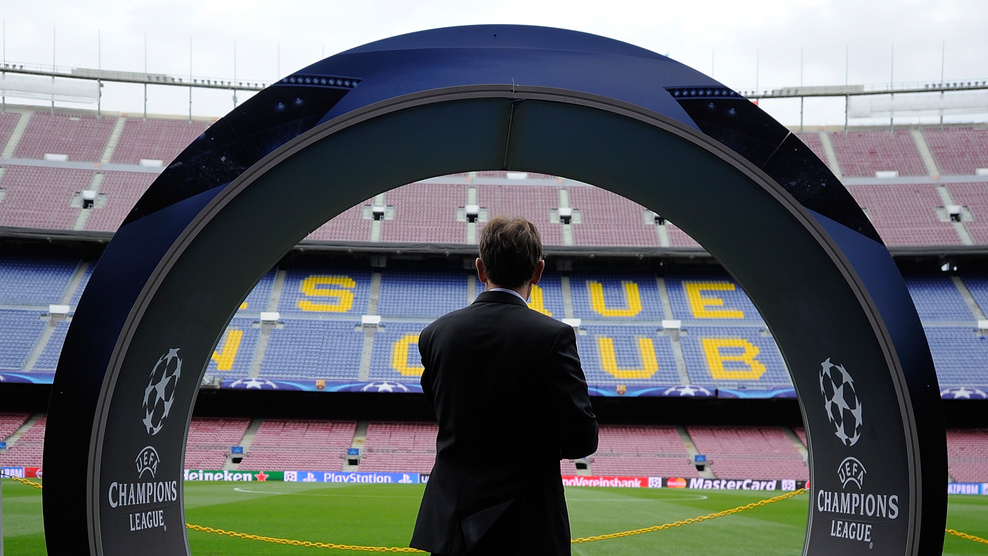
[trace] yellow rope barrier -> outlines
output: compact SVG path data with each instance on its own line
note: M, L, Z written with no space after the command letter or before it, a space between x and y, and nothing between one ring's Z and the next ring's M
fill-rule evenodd
M277 544L308 547L369 552L390 552L413 553L424 553L418 549L402 547L382 547L338 544L307 541L303 541L262 536L223 530L210 527L205 527L186 523L188 529L249 540L253 540Z
M697 517L636 530L580 538L572 540L572 544L578 544L631 536L689 525L734 514L791 498L806 492L805 488L767 499L730 509Z
M983 538L972 535L966 533L960 532L954 529L946 529L945 533L975 542L984 544L988 544L988 539Z
M800 489L782 495L722 511L701 516L636 530L578 538L571 541L573 545L632 536L694 524L738 513L784 500L806 493L806 489ZM287 539L242 533L186 523L186 529L238 538L285 545L367 552L424 553L418 549L403 547L383 547L339 544ZM982 544L988 544L988 539L946 528L945 533ZM10 479L38 489L43 489L43 484L10 475Z
M43 485L39 483L33 482L29 480L18 477L13 476L9 476L10 479L32 487L36 489L42 489Z

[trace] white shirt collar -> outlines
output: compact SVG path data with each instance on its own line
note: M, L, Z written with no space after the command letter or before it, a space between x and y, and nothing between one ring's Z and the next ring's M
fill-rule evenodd
M523 301L527 303L527 301L521 294L514 290L506 288L492 288L486 291L497 292L503 292L510 293L514 295Z

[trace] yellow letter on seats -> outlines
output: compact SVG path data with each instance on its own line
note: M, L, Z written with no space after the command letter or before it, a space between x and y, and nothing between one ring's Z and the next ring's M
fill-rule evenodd
M298 306L302 311L317 312L347 312L352 308L354 296L351 290L356 287L356 283L352 278L345 276L312 275L301 282L300 289L306 296L317 297L336 298L336 303L317 303L307 300L298 301ZM339 286L347 289L325 288L321 286Z
M597 336L597 343L601 358L602 366L606 372L619 379L649 379L658 371L659 367L656 357L653 340L646 337L636 337L642 369L623 369L618 367L613 339L609 337Z
M238 329L229 329L221 351L214 351L210 359L217 363L217 369L220 371L228 371L232 369L243 335L243 331Z
M766 367L756 359L760 352L759 347L742 338L702 338L701 340L704 354L708 364L712 377L719 380L757 380L767 371ZM744 369L733 368L729 370L725 368L724 362L737 362L742 363L748 368ZM744 350L740 353L732 354L724 354L721 348L732 348Z
M727 282L683 282L694 318L729 319L745 319L743 311L732 309L712 309L709 307L721 307L725 304L721 297L703 297L703 291L736 291L735 283Z
M601 315L607 317L633 317L640 313L642 309L641 299L637 283L629 281L622 281L622 286L624 291L625 303L626 308L616 309L609 309L604 296L603 287L601 283L594 281L588 281L587 284L591 299L591 305L594 310Z
M419 340L419 334L407 334L394 344L392 354L392 367L403 376L421 376L424 371L424 367L420 365L410 365L409 360L410 344L417 344Z
M528 304L530 309L537 311L548 316L552 316L552 313L544 308L544 294L542 288L537 285L533 285L531 289L530 300Z

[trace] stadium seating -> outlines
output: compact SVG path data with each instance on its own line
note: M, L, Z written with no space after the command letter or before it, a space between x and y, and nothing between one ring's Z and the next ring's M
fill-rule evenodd
M7 144L14 129L22 116L17 112L4 112L0 114L0 149Z
M973 322L975 318L961 296L960 292L946 273L938 274L911 274L904 277L910 294L921 319L926 320Z
M43 460L43 450L47 415L42 415L37 422L30 426L13 446L9 447L7 453L0 453L0 466L24 466L41 467Z
M284 319L284 327L272 329L259 376L269 379L328 378L357 379L364 336L357 320L341 321L307 320L299 319Z
M212 355L205 372L206 376L218 376L224 378L242 378L248 376L250 368L253 363L252 359L260 336L260 326L256 318L249 317L235 316L229 324ZM290 360L286 364L291 365Z
M99 162L102 158L112 131L118 118L109 116L101 117L91 114L69 113L57 113L52 114L42 111L33 111L23 135L20 139L14 152L14 158L35 159L44 159L46 154L56 154L67 155L69 161Z
M978 168L988 168L988 132L967 127L942 129L924 128L922 134L941 174L946 175L973 175Z
M432 423L400 422L383 422L371 421L367 426L366 438L358 470L365 472L405 472L430 473L435 462L437 426Z
M153 181L158 177L157 173L117 171L105 171L98 190L100 195L105 195L105 205L92 208L83 229L91 231L112 232L117 230L131 210Z
M220 470L226 462L232 446L239 444L250 423L250 419L242 418L210 418L196 417L191 420L186 446L185 457L185 468L190 469Z
M41 337L44 328L46 324L42 319L44 313L37 311L0 309L0 328L3 332L0 336L0 370L17 372L22 371L35 345Z
M920 176L928 173L909 130L896 130L892 132L861 132L831 133L829 137L842 173L843 177L875 177L877 172L895 171L901 176Z
M720 427L688 426L687 429L699 453L706 455L712 472L720 479L786 479L809 480L809 470L802 456L780 427Z
M684 231L673 224L667 222L666 226L670 241L670 246L680 248L700 248L700 244Z
M240 307L241 311L248 311L252 313L266 312L274 285L276 270L271 270L262 277L251 291Z
M0 440L5 440L25 423L29 419L30 415L26 413L8 413L0 413Z
M574 244L586 246L635 246L654 247L659 245L655 223L647 221L645 217L647 209L639 204L599 188L589 187L572 187L568 189L570 206L581 211L581 222L572 226L573 230Z
M599 430L598 450L589 457L591 473L596 476L637 476L682 477L688 478L700 476L690 461L690 456L675 427L668 426L602 425ZM564 466L566 474L573 474L573 469Z
M353 317L358 318L367 311L370 293L371 272L368 268L314 266L310 264L302 264L288 269L285 274L285 280L277 311L284 315L299 315L335 317ZM259 308L255 302L254 310L264 310Z
M371 240L372 218L363 218L364 207L372 205L371 201L366 201L344 211L315 230L307 236L306 240L325 241L335 241L366 242Z
M378 306L378 314L385 318L395 318L399 317L432 319L465 306L471 301L467 294L467 286L469 275L465 272L460 274L428 268L416 269L389 269L382 270L381 288Z
M963 222L975 245L983 245L988 244L988 182L973 182L971 183L951 183L944 186L951 192L953 201L966 208L972 214L973 220Z
M417 383L422 372L421 361L417 345L419 332L429 323L425 322L408 322L382 321L382 326L375 331L369 374L371 380L399 381L404 382Z
M740 286L726 274L674 274L665 277L666 286L672 310L672 317L687 322L697 320L709 323L713 321L722 321L726 323L741 323L750 325L762 323L762 318L753 303Z
M787 369L776 344L763 328L758 327L690 326L680 338L687 371L692 382L701 385L715 385L719 387L768 388L791 384Z
M983 313L988 314L988 276L970 273L963 273L962 278L963 284L967 287L973 298Z
M670 386L680 384L670 338L653 327L641 326L585 325L585 334L577 335L577 343L583 369L589 383L594 385L631 384L663 385Z
M36 372L55 372L58 363L62 345L68 330L70 322L66 320L56 322L52 335L46 344L31 371Z
M795 134L806 146L810 148L817 157L823 162L829 166L825 148L819 132L800 132Z
M77 198L81 191L89 190L95 171L91 170L35 166L6 166L0 182L0 188L5 189L6 193L0 203L0 226L62 230L73 230L82 210L81 203ZM74 199L78 204L73 207Z
M142 160L159 160L165 167L197 137L205 131L210 123L199 120L187 121L189 120L127 117L112 157L112 162L122 164L140 164Z
M677 350L681 352L692 384L728 388L772 388L792 385L776 346L752 302L727 274L667 273L662 292L653 274L612 269L567 272L571 299L564 299L561 274L548 271L531 301L557 319L566 316L567 302L582 322L578 342L590 385L671 386L681 382L676 365ZM358 320L369 308L372 270L353 266L323 266L307 262L288 266L279 294L280 323L270 328L260 364L260 378L290 380L336 379L355 382L360 375L361 354L368 339ZM69 321L57 322L47 343L38 345L46 326L47 305L69 299L71 316L94 266L87 262L78 287L68 290L80 261L70 258L46 258L0 254L0 320L12 330L0 340L0 368L8 372L54 372ZM415 336L434 318L467 304L468 280L474 280L477 293L484 285L465 271L406 265L380 270L382 277L376 312L383 317L380 329L375 330L367 380L417 383L420 371ZM942 384L950 386L988 387L980 362L985 359L985 340L976 330L976 318L948 273L907 273L905 279L926 329ZM266 309L275 289L274 269L261 278L227 328L207 366L207 375L232 378L248 377L262 333L257 315ZM988 277L971 271L961 277L982 312L988 307ZM662 330L662 296L667 295L672 317L682 321L682 332L675 341ZM646 368L640 338L648 338L657 370L640 379ZM38 357L30 370L24 366L33 353ZM614 360L601 358L613 350Z
M925 331L933 358L941 388L957 386L971 386L984 387L988 381L986 377L985 366L988 359L988 338L971 325L959 327L925 327Z
M553 209L558 209L560 205L560 187L551 185L542 186L493 184L489 185L477 186L477 195L478 205L482 208L486 208L490 216L504 215L509 217L524 216L538 227L544 245L564 245L562 226L550 219L550 214Z
M983 482L988 480L988 430L982 429L971 429L965 430L947 429L947 445L948 471L953 480L959 482Z
M265 419L259 427L246 455L239 466L240 470L292 470L339 471L342 467L346 453L353 440L357 423L353 421L295 420Z
M467 186L462 184L457 185L427 182L394 189L386 194L387 204L396 206L394 220L386 221L382 227L381 240L387 242L413 242L466 243L466 222L457 222L455 208L467 205Z
M65 294L73 273L78 264L77 260L62 258L50 258L2 254L0 258L0 305L12 305L37 308L59 303Z
M864 208L885 243L891 246L944 245L960 245L961 241L951 222L940 221L936 209L944 205L936 189L938 185L931 183L914 183L912 184L889 184L847 185L848 189L857 202Z
M661 302L655 275L643 273L617 273L611 271L598 273L582 272L573 272L570 277L570 285L572 296L574 317L592 321L619 321L642 320L661 321L663 317Z

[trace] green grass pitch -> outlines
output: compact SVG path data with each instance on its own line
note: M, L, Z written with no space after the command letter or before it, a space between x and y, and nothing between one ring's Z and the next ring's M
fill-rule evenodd
M189 483L185 483L186 519L193 524L266 536L328 543L373 546L407 546L422 491L423 485L340 485L289 483ZM774 504L697 524L634 536L574 545L574 555L662 555L702 551L706 555L729 554L793 555L802 553L808 499L806 494ZM596 488L567 488L573 537L578 538L649 527L740 506L779 494L763 492ZM45 554L40 491L9 480L2 480L4 554L28 555ZM277 545L189 530L189 540L193 555L240 555L365 554L360 552ZM950 496L947 527L988 539L988 496ZM944 554L985 554L986 545L947 535Z

